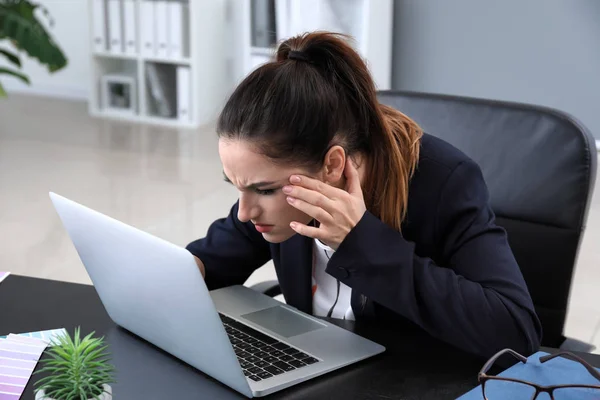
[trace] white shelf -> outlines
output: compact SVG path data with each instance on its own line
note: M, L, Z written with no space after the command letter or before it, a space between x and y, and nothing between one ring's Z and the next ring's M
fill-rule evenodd
M156 117L148 116L143 119L142 122L157 125L168 127L181 127L194 128L198 125L191 123L183 123L175 119L172 119Z
M99 110L101 111L93 112L92 114L93 116L100 117L104 117L109 118L115 120L130 120L133 116L126 113L123 113L115 111Z
M215 121L229 89L226 31L226 20L227 0L88 0L89 8L92 77L90 83L89 113L96 117L174 127L196 127ZM107 75L119 76L127 75L135 79L135 102L122 104L135 104L136 108L132 114L103 107L101 78ZM115 43L123 43L122 48L129 51L117 52L109 50ZM164 107L156 106L157 102L162 105L168 103L171 113L164 112ZM172 115L172 118L164 118L157 115Z
M393 27L393 0L228 0L229 14L229 54L233 77L233 85L239 82L259 65L268 61L276 52L276 47L281 41L298 34L319 30L332 31L351 35L355 42L356 49L367 62L378 89L382 90L391 88L392 45ZM271 41L273 47L256 47L256 43L267 45ZM271 37L273 30L275 35Z
M252 47L251 46L250 52L251 54L256 55L270 57L274 56L276 53L276 48Z
M93 52L93 56L101 58L109 58L129 60L140 60L151 62L155 62L171 64L175 64L190 65L192 60L188 57L184 58L171 58L165 57L145 56L141 56L137 54L114 53L108 52Z
M128 60L137 60L139 56L135 54L118 53L104 52L97 52L97 51L92 53L94 57L107 58L123 59Z
M190 129L197 128L197 125L191 122L182 122L175 119L164 118L149 116L142 116L138 115L134 117L116 112L101 110L90 111L91 117L102 118L117 121L129 122L134 121L140 123L148 124L172 128L188 128Z
M170 58L154 57L142 56L142 60L149 62L156 62L160 63L173 64L190 65L191 63L191 59L189 58L184 58L178 59Z

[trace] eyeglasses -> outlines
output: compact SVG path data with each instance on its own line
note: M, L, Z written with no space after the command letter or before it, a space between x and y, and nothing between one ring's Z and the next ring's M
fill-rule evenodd
M583 400L600 399L600 385L588 385L582 384L542 386L531 382L512 378L486 375L498 358L505 354L509 354L513 356L523 363L527 363L527 358L516 352L510 349L504 349L489 359L478 374L478 380L481 385L484 399L487 400L501 400L505 399L518 400L535 400L540 393L548 393L551 400L569 400L574 399ZM559 352L557 353L544 356L539 358L540 363L544 363L560 356L571 359L578 362L584 366L590 374L600 381L600 373L592 366L581 358L569 352ZM522 398L514 397L525 394Z

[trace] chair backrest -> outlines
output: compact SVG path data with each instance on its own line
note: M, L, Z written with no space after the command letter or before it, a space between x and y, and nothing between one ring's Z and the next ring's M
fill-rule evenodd
M572 278L595 181L597 155L594 138L582 124L566 113L543 107L506 102L442 95L392 91L383 91L378 94L380 102L396 108L419 123L425 132L443 139L461 150L480 165L489 189L492 207L497 217L497 223L506 229L511 247L526 281L544 330L543 345L558 347L564 339L563 332Z

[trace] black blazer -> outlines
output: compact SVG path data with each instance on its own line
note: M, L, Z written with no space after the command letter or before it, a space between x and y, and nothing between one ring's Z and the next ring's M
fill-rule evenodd
M487 188L478 165L453 146L426 133L422 139L419 164L410 184L407 217L400 232L394 230L368 211L341 244L328 263L326 271L352 289L351 303L356 319L375 319L403 332L418 332L436 337L471 353L487 357L506 347L527 355L537 351L541 338L541 326L522 275L508 244L505 231L495 224L495 217L489 205ZM312 313L311 276L312 266L312 239L297 234L281 244L269 244L251 223L241 223L237 218L237 202L227 217L216 221L210 226L206 237L190 243L186 248L205 263L207 285L210 290L237 284L243 284L253 271L272 259L286 303L308 313Z

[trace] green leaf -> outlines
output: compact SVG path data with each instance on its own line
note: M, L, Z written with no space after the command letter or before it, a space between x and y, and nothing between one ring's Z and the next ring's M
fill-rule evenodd
M73 340L75 348L79 347L80 343L81 343L80 338L80 329L79 327L75 328L74 341Z
M67 361L71 361L73 357L73 356L72 352L68 352L66 347L54 346L51 351L51 354L55 355L60 358Z
M94 392L88 389L88 391L85 391L83 386L79 388L79 395L81 399L86 399L86 396L89 400L90 396L87 395Z
M30 84L29 78L25 75L19 72L2 67L0 67L0 74L7 74L15 77L18 78L27 84Z
M94 350L83 357L83 361L90 362L95 360L102 356L104 351L106 350L107 346L105 346Z
M27 0L19 1L2 1L0 8L0 39L9 39L14 46L19 50L24 50L29 56L38 60L42 65L46 65L50 73L64 68L67 64L67 59L57 43L53 39L46 30L40 21L36 17L34 11L38 7Z
M68 396L75 393L73 389L71 388L63 388L61 389L48 392L50 396L46 396L55 399L60 399L66 397L68 398Z
M7 97L7 94L1 83L0 84L0 98L3 98Z
M87 343L87 342L100 340L101 339L97 339L93 338L95 331L93 331L87 335L82 341L82 342Z
M9 51L4 49L0 49L0 54L4 55L10 62L20 68L22 66L19 57L13 53Z

